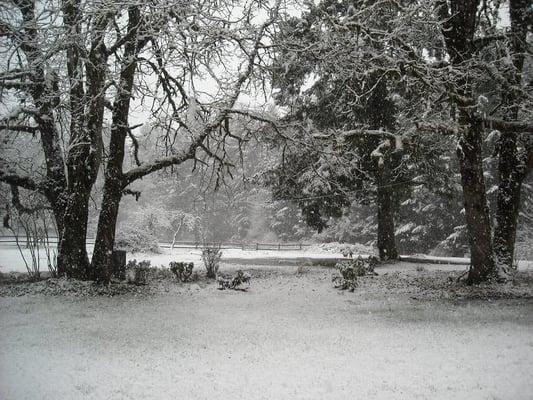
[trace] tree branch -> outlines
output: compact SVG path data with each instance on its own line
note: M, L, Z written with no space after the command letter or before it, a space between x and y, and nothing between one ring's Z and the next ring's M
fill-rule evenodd
M16 210L22 213L31 214L38 211L45 210L51 210L51 207L44 205L37 206L33 207L27 207L23 205L20 198L19 187L16 185L10 185L11 192L12 198L12 203Z
M0 171L0 181L12 185L18 186L28 190L37 191L42 191L42 185L34 181L31 177L27 176L20 176L12 173L8 173L4 171Z
M268 20L262 24L256 35L252 48L248 56L246 68L239 76L233 88L224 105L217 113L213 121L207 124L203 129L201 133L194 138L188 148L178 154L156 160L150 163L141 165L123 174L125 187L134 181L153 172L172 165L178 165L190 159L194 159L197 149L202 146L205 139L219 126L225 121L228 115L234 107L238 97L241 93L241 89L243 85L249 78L253 71L255 61L261 47L261 41L266 29L276 20L279 10L280 4L280 0L278 0Z
M533 133L533 122L525 121L507 121L500 119L488 117L485 117L480 120L491 128L499 130L503 133L510 134L515 134L524 132L528 132Z
M39 128L35 126L17 125L10 125L0 124L0 130L3 130L17 132L23 132L30 133L34 136L39 130Z

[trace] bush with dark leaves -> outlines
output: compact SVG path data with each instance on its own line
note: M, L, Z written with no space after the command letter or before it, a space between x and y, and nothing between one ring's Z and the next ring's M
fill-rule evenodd
M251 278L249 274L242 271L243 270L238 270L235 276L229 277L218 276L217 281L219 284L219 289L222 290L228 289L237 290L242 290L244 291L248 288L243 288L240 286L246 283L249 285Z
M189 263L185 262L170 262L169 267L170 267L170 271L174 274L178 281L183 282L188 282L193 281L196 275L193 273L194 263L190 262Z
M339 270L340 276L334 276L332 280L337 288L344 290L354 291L358 284L358 277L369 275L378 275L374 270L379 261L376 257L370 257L366 260L361 257L356 258L356 259L345 262L337 263L336 268Z
M134 259L129 261L126 266L126 279L127 283L131 284L140 285L145 285L147 282L147 275L150 268L150 264L151 264L149 260L145 260L138 262Z

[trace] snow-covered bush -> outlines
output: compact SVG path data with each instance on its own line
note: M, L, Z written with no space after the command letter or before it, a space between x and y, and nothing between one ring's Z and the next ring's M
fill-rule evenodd
M379 262L376 257L371 257L366 260L360 257L356 258L357 259L339 263L335 266L339 270L340 276L334 276L332 280L337 288L344 290L354 291L358 284L358 277L369 275L376 275L374 268Z
M118 249L133 253L140 252L144 252L159 253L158 239L153 234L148 231L140 229L131 228L127 228L118 232L115 247Z
M207 277L215 279L219 268L220 260L222 255L221 248L221 244L205 244L202 250L202 259L207 272Z
M139 285L143 285L147 283L147 274L150 268L150 264L151 264L149 260L145 260L138 262L134 259L129 261L126 266L126 279L127 283L132 284Z
M189 282L195 280L196 274L193 274L194 263L190 262L191 263L183 262L170 262L169 267L170 265L170 270L180 282Z
M231 277L227 277L219 276L217 277L217 281L220 286L219 289L222 290L228 289L237 290L247 290L241 287L245 282L249 284L251 277L248 273L243 272L242 270L238 270L235 276Z

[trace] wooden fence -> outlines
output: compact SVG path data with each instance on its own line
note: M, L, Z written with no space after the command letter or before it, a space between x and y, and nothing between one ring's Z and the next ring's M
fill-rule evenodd
M233 249L252 250L256 251L263 250L283 251L294 250L302 250L311 245L308 244L300 243L281 243L237 242L215 242L203 243L192 241L175 241L173 248L201 248L205 246L219 246L223 249ZM0 236L0 245L15 246L17 242L14 236ZM165 248L172 248L172 243L168 242L160 242L158 247ZM47 241L51 244L58 244L58 237L49 237ZM18 240L20 246L25 246L26 240L25 236L21 236ZM88 238L86 242L87 245L94 245L95 242L95 238Z

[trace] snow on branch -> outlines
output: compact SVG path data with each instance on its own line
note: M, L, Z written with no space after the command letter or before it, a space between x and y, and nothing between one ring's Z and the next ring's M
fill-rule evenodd
M242 87L252 74L262 45L261 40L263 39L266 29L274 23L278 16L281 0L277 0L271 12L269 18L262 24L258 30L254 39L252 47L248 53L246 65L234 84L232 89L221 107L211 122L207 123L193 138L187 149L183 150L178 153L143 164L124 173L124 186L128 185L134 181L156 171L172 165L178 165L195 158L198 149L203 149L205 152L207 148L204 142L218 127L225 123L229 114L236 111L233 108L242 90ZM213 157L213 153L207 150L207 154Z
M391 145L391 141L387 139L380 143L378 147L374 150L372 151L371 156L371 157L379 159L378 160L378 165L381 169L384 165L385 152L390 149Z
M504 133L511 134L515 134L525 132L533 133L533 122L527 121L506 121L501 119L486 117L482 119L482 123L483 122L491 128L496 129Z

